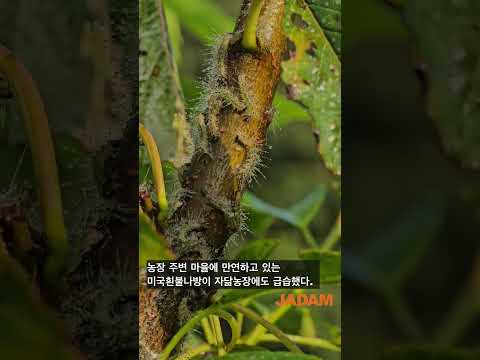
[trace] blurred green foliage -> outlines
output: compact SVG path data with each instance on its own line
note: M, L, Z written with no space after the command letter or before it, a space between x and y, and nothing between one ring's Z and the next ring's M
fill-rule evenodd
M413 35L417 53L417 61L425 69L428 80L428 93L426 101L427 112L435 122L442 139L443 145L447 152L458 159L464 167L480 170L480 43L478 33L478 27L480 23L480 5L478 1L472 0L459 1L441 0L429 1L407 1L405 7L405 15L408 26Z

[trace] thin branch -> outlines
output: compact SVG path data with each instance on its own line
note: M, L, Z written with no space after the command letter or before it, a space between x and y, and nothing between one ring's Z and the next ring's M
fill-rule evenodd
M238 312L242 313L253 321L260 324L268 330L284 344L286 348L295 353L303 353L301 349L293 342L278 328L269 322L253 311L248 308L238 304L232 304L231 308Z

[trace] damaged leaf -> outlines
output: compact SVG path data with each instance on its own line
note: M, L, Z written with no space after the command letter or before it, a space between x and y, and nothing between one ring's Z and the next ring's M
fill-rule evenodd
M287 85L288 93L291 98L306 106L313 119L314 132L318 144L317 148L327 168L336 175L340 175L341 171L341 65L339 56L341 31L340 24L340 0L300 0L287 2L284 29L288 38L288 59L282 63L283 70L282 79Z

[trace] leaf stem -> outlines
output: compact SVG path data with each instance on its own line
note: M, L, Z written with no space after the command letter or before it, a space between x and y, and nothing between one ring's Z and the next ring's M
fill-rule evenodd
M210 314L208 317L208 321L210 329L212 330L213 340L213 346L214 344L217 348L218 346L218 341L217 330L214 323L213 318Z
M147 149L149 156L152 168L152 172L154 179L158 204L160 212L159 213L159 220L164 220L167 214L168 210L168 203L165 189L163 173L160 155L157 146L153 137L149 130L142 124L140 122L139 127L139 132L142 139Z
M437 344L446 345L453 345L461 338L467 328L474 320L476 315L480 313L480 254L474 263L469 282L463 290L461 295L450 311L442 322L437 331L434 338Z
M249 345L255 345L262 336L267 333L267 329L263 326L259 324L251 331L251 333L247 335L245 343ZM269 314L265 315L265 320L272 324L276 323L282 317L291 309L290 305L284 306L279 307L275 310Z
M237 312L236 315L236 319L238 326L240 330L240 333L243 326L244 316L242 313L241 313Z
M238 312L242 313L253 321L258 323L265 327L269 331L277 338L278 338L281 343L292 352L297 353L303 353L301 349L284 334L280 329L261 317L256 313L248 308L238 304L232 304L231 308Z
M301 230L303 236L306 242L310 247L315 248L318 246L318 245L314 237L308 227L302 227Z
M176 346L185 335L194 328L201 319L207 316L213 312L213 310L205 310L199 312L194 316L184 325L180 328L167 344L160 354L157 360L168 360L171 352L173 351Z
M234 347L240 338L241 330L237 321L231 314L224 310L218 310L217 309L216 314L225 320L229 325L231 329L231 339L225 350L229 353Z
M287 338L288 338L295 343L301 345L305 345L320 348L337 352L340 352L340 348L329 341L324 339L311 337L307 337L296 335L286 334ZM259 342L278 342L280 341L275 335L271 334L264 334L259 340Z
M256 35L258 21L261 10L263 4L263 0L252 0L250 7L249 12L247 16L241 44L247 50L252 51L256 50L257 46L257 42Z
M327 237L323 243L319 248L323 251L328 251L332 249L340 239L341 237L341 213L339 213L334 225L330 231Z
M0 46L0 71L12 87L23 118L31 151L37 187L37 193L40 203L42 215L43 229L45 233L49 252L44 272L44 276L49 283L54 284L65 269L67 255L69 248L64 221L61 194L54 148L44 104L34 81L24 66L17 61L12 53L4 47Z
M213 345L211 344L215 344L215 341L212 330L208 321L205 317L201 321L201 325L206 339L208 344Z
M211 314L211 320L216 338L216 342L217 342L219 349L219 355L222 355L220 350L224 348L224 342L223 335L219 318L217 315L213 314L212 316Z
M196 356L211 350L212 348L210 344L204 343L182 354L175 358L175 360L188 360Z
M300 331L302 336L310 337L314 337L316 336L316 332L314 320L313 321L311 310L307 307L303 308L300 308L301 316L301 331Z
M216 307L211 307L205 310L200 311L194 316L184 325L183 325L167 344L159 356L157 360L165 360L169 359L170 354L183 337L189 332L203 319L215 314L223 318L228 322L232 329L232 339L230 343L227 348L233 347L238 340L239 334L239 330L238 325L235 324L235 319L229 314L225 311Z
M395 319L397 323L406 336L411 339L423 339L423 334L418 323L412 315L405 301L397 291L393 290L386 290L384 295L386 298L386 302L389 307L391 312Z

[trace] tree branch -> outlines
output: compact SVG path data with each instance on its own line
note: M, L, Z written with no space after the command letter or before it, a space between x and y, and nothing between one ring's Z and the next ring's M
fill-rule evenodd
M226 35L214 49L213 59L205 83L201 104L191 120L193 129L194 152L189 162L182 168L180 177L182 189L177 196L178 201L172 204L164 233L177 259L218 259L222 257L227 240L240 232L242 221L240 202L242 195L257 169L266 139L266 131L272 119L272 100L280 76L281 58L285 44L282 29L282 22L284 11L284 0L264 0L256 28L257 48L253 51L248 51L240 44L250 4L250 0L245 0L233 34ZM203 289L196 290L184 289L160 289L156 297L159 319L160 344L153 351L158 352L179 327L193 312L207 305L212 291Z

